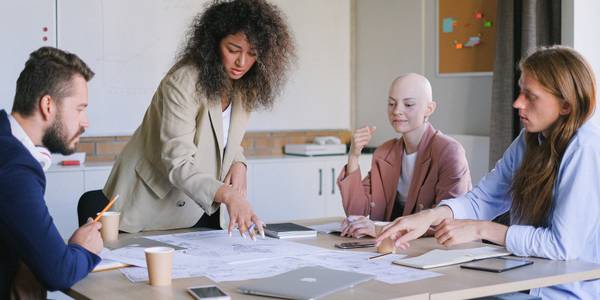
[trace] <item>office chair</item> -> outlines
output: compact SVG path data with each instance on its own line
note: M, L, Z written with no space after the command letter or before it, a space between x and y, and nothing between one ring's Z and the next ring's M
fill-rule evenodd
M84 193L80 198L77 207L77 211L79 226L86 224L88 218L95 218L97 213L101 211L108 203L109 201L103 193L102 190L93 190Z

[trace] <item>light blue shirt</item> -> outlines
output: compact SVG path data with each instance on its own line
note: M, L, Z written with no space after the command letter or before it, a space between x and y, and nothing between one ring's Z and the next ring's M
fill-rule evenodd
M553 192L553 201L547 227L538 227L522 225L511 225L508 229L506 240L506 248L516 255L540 257L558 260L577 260L595 263L600 263L600 128L592 121L587 121L578 130L571 140L562 158ZM525 134L523 130L506 151L496 165L478 184L473 190L458 198L445 200L439 203L450 207L456 219L490 220L508 211L512 202L510 191L513 175L518 170L525 152ZM589 280L531 290L531 294L547 299L600 299L600 280Z

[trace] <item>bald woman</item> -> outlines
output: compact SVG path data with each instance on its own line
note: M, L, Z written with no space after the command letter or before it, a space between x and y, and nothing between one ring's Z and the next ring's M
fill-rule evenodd
M343 204L347 217L342 223L342 235L356 237L366 235L375 236L374 221L390 221L400 216L412 214L421 210L431 208L444 199L454 198L463 194L471 189L471 179L464 149L457 141L437 130L427 120L435 112L436 104L432 99L432 89L428 80L422 75L411 73L400 76L392 82L387 103L388 118L391 126L400 136L386 142L377 148L373 155L369 176L361 180L359 161L362 149L371 139L376 128L368 126L357 129L353 134L347 164L342 170L337 182L341 192Z

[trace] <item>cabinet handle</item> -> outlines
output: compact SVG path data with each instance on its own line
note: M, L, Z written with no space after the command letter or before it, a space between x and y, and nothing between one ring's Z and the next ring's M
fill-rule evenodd
M331 179L332 179L331 184L331 194L334 195L335 193L335 175L336 171L335 173L335 168L331 168L331 176L332 174Z
M319 188L318 195L321 196L322 194L322 190L323 174L323 170L321 169L319 169Z

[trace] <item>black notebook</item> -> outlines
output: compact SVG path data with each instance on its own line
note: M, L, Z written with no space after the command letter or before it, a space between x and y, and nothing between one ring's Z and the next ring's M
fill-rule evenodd
M267 224L265 228L265 234L271 237L283 239L288 238L313 237L317 236L317 231L311 228L300 225L293 223L273 223L271 224Z

